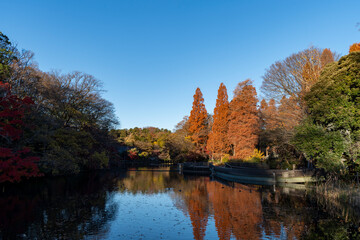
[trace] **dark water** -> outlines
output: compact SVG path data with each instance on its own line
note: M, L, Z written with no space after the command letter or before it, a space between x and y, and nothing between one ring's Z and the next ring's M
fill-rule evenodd
M296 190L291 188L269 187L214 181L208 177L180 175L176 172L140 171L129 171L127 172L111 172L86 174L81 176L37 180L14 186L5 186L4 192L0 193L0 239L359 239L359 215L351 208L345 209L334 207L319 200L304 190Z

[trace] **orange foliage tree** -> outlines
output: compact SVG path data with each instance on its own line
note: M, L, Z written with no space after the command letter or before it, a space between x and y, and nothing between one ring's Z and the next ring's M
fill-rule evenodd
M320 59L321 64L321 68L325 67L328 63L334 62L334 56L330 49L326 48L325 48L322 53Z
M312 64L310 60L307 60L305 64L302 68L302 75L303 83L300 90L299 95L300 99L299 99L301 104L303 104L304 101L303 100L305 94L310 91L310 88L318 81L320 74L320 65L318 65Z
M204 103L204 101L202 93L198 87L194 95L194 99L192 109L189 118L188 122L189 126L189 133L193 142L194 142L197 147L201 147L205 145L206 144L207 136L207 127L208 117L206 109Z
M229 106L230 112L229 122L228 137L230 143L232 147L233 152L233 156L237 158L245 159L252 155L254 149L258 142L258 137L260 126L259 116L257 106L257 102L258 102L256 90L252 85L252 81L249 79L239 83L234 92L234 97Z
M278 109L278 115L281 126L284 130L289 131L291 132L294 128L295 126L299 125L300 121L302 120L303 112L303 111L299 105L298 105L296 100L291 97L286 99L285 95L281 100Z
M264 99L261 102L260 107L260 111L262 123L262 128L266 129L267 130L274 130L280 127L281 124L279 120L279 116L275 101L274 99L270 99L268 104Z
M229 144L227 138L228 125L229 105L227 91L226 87L222 82L218 90L218 94L216 102L216 106L214 110L213 120L213 124L212 129L209 135L208 144L208 148L211 152L216 153L227 153L229 150Z
M282 148L286 147L292 137L294 128L299 124L303 116L303 112L299 105L299 103L292 98L287 98L284 96L281 100L279 106L277 107L274 100L272 98L268 103L264 100L261 101L260 108L261 128L261 132L259 142L259 146L262 150L267 152L272 147L278 148L280 145Z
M303 104L304 100L303 99L304 95L309 92L311 88L318 80L320 76L321 70L328 64L332 62L334 62L334 55L331 51L331 50L327 48L322 51L322 52L318 61L314 63L314 62L313 58L306 58L305 65L302 66L302 74L303 83L300 90L300 101L301 99L300 104ZM292 98L295 99L294 95ZM296 103L295 100L294 103Z
M354 44L350 46L349 51L349 53L353 52L360 51L360 43L354 43Z

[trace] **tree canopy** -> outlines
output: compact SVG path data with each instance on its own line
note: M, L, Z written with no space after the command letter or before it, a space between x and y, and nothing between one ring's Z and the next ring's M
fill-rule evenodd
M239 83L234 91L234 96L230 104L230 112L228 133L228 137L229 141L232 146L233 150L233 155L238 158L243 159L250 157L253 153L258 141L259 128L260 128L259 116L257 106L258 101L257 96L256 89L252 85L252 81L249 79Z
M349 53L353 52L360 51L360 43L354 43L354 44L350 46L349 51Z
M360 52L353 52L348 55L343 57L337 62L332 63L327 66L322 73L318 81L312 88L305 98L308 107L309 115L306 122L299 127L295 136L294 142L298 148L306 154L308 158L316 161L315 165L331 172L338 172L341 167L344 172L358 167L360 163L359 159L360 153L360 71Z
M348 55L343 57L337 62L332 63L323 71L319 81L306 96L306 100L309 112L314 122L335 130L348 130L352 132L360 130L360 77L360 52L353 52Z

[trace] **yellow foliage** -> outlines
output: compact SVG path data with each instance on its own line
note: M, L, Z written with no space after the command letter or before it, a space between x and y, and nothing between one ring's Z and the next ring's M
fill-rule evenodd
M245 161L254 162L259 162L263 157L264 159L264 154L259 150L255 148L252 155L245 159Z
M225 163L229 161L230 155L228 154L226 154L222 156L221 161L223 163Z
M147 152L141 152L141 153L137 155L140 157L146 158L149 157L150 154Z

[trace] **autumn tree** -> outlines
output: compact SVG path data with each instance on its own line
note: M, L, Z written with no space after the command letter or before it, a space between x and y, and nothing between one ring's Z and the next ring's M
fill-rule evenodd
M174 132L178 133L179 135L183 135L185 138L189 133L189 116L184 116L182 120L178 123L177 124L174 129Z
M280 118L279 111L277 107L274 99L272 99L267 103L265 99L263 99L260 104L259 114L260 116L261 132L259 138L259 145L260 149L268 155L269 151L271 147L276 145L282 141L283 132L281 127L282 123Z
M268 103L263 99L260 106L261 130L259 138L259 148L264 152L266 152L267 162L271 167L278 168L287 168L293 164L304 164L299 158L299 154L291 143L291 141L294 135L294 128L301 123L300 122L302 116L299 108L292 98L286 98L285 96L281 99L280 104L275 104L275 102L272 98Z
M12 92L20 97L28 96L32 98L35 103L39 106L45 99L41 96L40 91L42 84L41 80L43 77L44 73L38 69L38 65L34 59L35 54L28 50L24 50L20 51L15 51L17 57L12 61L10 74L6 81L11 85Z
M349 51L349 53L357 51L360 51L360 43L354 43L354 44L350 46Z
M298 96L299 97L298 101L301 105L305 94L310 91L311 86L312 86L317 82L320 75L321 67L321 63L317 65L312 64L310 60L307 60L302 70L302 77L303 83L302 85L299 93ZM295 96L291 96L290 94L290 98L291 97L294 99Z
M277 61L269 67L263 77L263 82L261 89L265 96L269 99L274 99L279 104L284 95L287 98L291 98L296 105L293 106L294 109L300 106L302 118L306 115L306 104L303 97L308 93L313 85L318 81L322 68L331 61L338 59L338 54L332 52L328 49L322 49L312 47L294 54L281 61Z
M12 178L16 181L23 176L32 172L29 168L35 169L33 158L28 158L29 154L28 149L32 150L34 156L42 158L37 162L43 172L55 175L62 174L75 173L85 169L103 168L109 166L109 159L115 160L117 156L115 142L107 131L118 123L114 113L113 105L102 97L102 83L89 74L77 72L62 74L56 72L46 73L39 70L37 64L34 60L34 53L26 50L19 50L10 42L9 38L0 32L0 80L9 90L1 90L0 97L0 142L2 147L0 156L1 166L0 175L6 172L17 175L7 179ZM20 138L11 137L18 132L22 133ZM34 123L31 128L25 127L30 122ZM19 170L22 166L24 170L20 175ZM3 171L5 167L10 170Z
M238 158L245 159L252 155L254 149L258 142L258 137L260 125L258 112L257 105L258 100L256 90L252 85L252 81L249 79L239 83L234 91L234 96L232 100L229 105L230 112L229 121L228 138L233 150L233 156Z
M339 55L330 51L329 49L321 49L312 47L294 54L281 61L277 61L269 67L263 77L263 83L261 88L264 94L269 99L273 98L277 102L279 102L283 96L289 97L290 96L299 101L303 92L309 90L313 83L315 77L319 77L321 69L328 63L338 59Z
M328 64L332 62L334 62L334 58L333 54L330 49L326 48L322 51L322 53L320 58L321 64L321 68L323 68Z
M216 153L227 153L229 150L229 144L227 139L228 123L229 110L229 106L227 90L225 86L222 82L218 90L218 94L216 102L216 106L214 110L213 120L213 124L212 129L209 135L208 144L208 148L211 152Z
M31 155L30 148L24 146L23 132L25 128L25 115L29 113L30 107L33 103L31 99L28 97L21 99L11 93L9 84L0 83L0 158L0 182L11 181L9 182L19 181L24 177L28 178L31 177L39 176L39 170L36 162L40 159Z
M113 104L102 98L101 94L102 90L102 83L91 75L75 71L67 74L60 74L55 72L43 74L41 81L41 86L39 91L42 97L47 100L42 102L45 113L53 116L65 126L70 127L80 128L96 126L104 129L108 129L117 124L117 120L114 114L114 109Z
M277 112L278 110L277 122L279 125L278 127L282 128L284 131L288 132L292 132L293 129L299 124L303 117L303 113L301 108L298 104L296 100L291 97L287 98L284 96L281 100Z
M263 82L261 89L267 99L273 99L276 106L277 117L273 124L267 123L267 130L262 132L261 142L264 143L264 136L272 147L273 156L281 156L285 154L291 154L282 159L287 163L289 158L293 160L298 159L298 154L290 143L293 136L295 127L307 116L307 104L304 97L311 91L312 86L318 82L322 71L328 65L339 58L339 55L327 49L323 49L311 47L297 53L293 54L285 59L272 64L263 77ZM272 125L277 126L270 130L270 125ZM272 119L267 116L268 120Z
M189 131L192 141L194 142L197 147L201 147L205 145L207 140L207 134L208 136L207 129L207 123L208 115L205 107L204 102L203 96L199 88L197 88L195 93L193 97L194 97L194 99L192 109L189 118L188 122L189 126Z
M260 106L260 110L261 118L263 126L262 127L267 130L273 130L278 128L281 126L281 122L280 122L278 110L274 99L270 99L268 104L264 98L261 102Z

